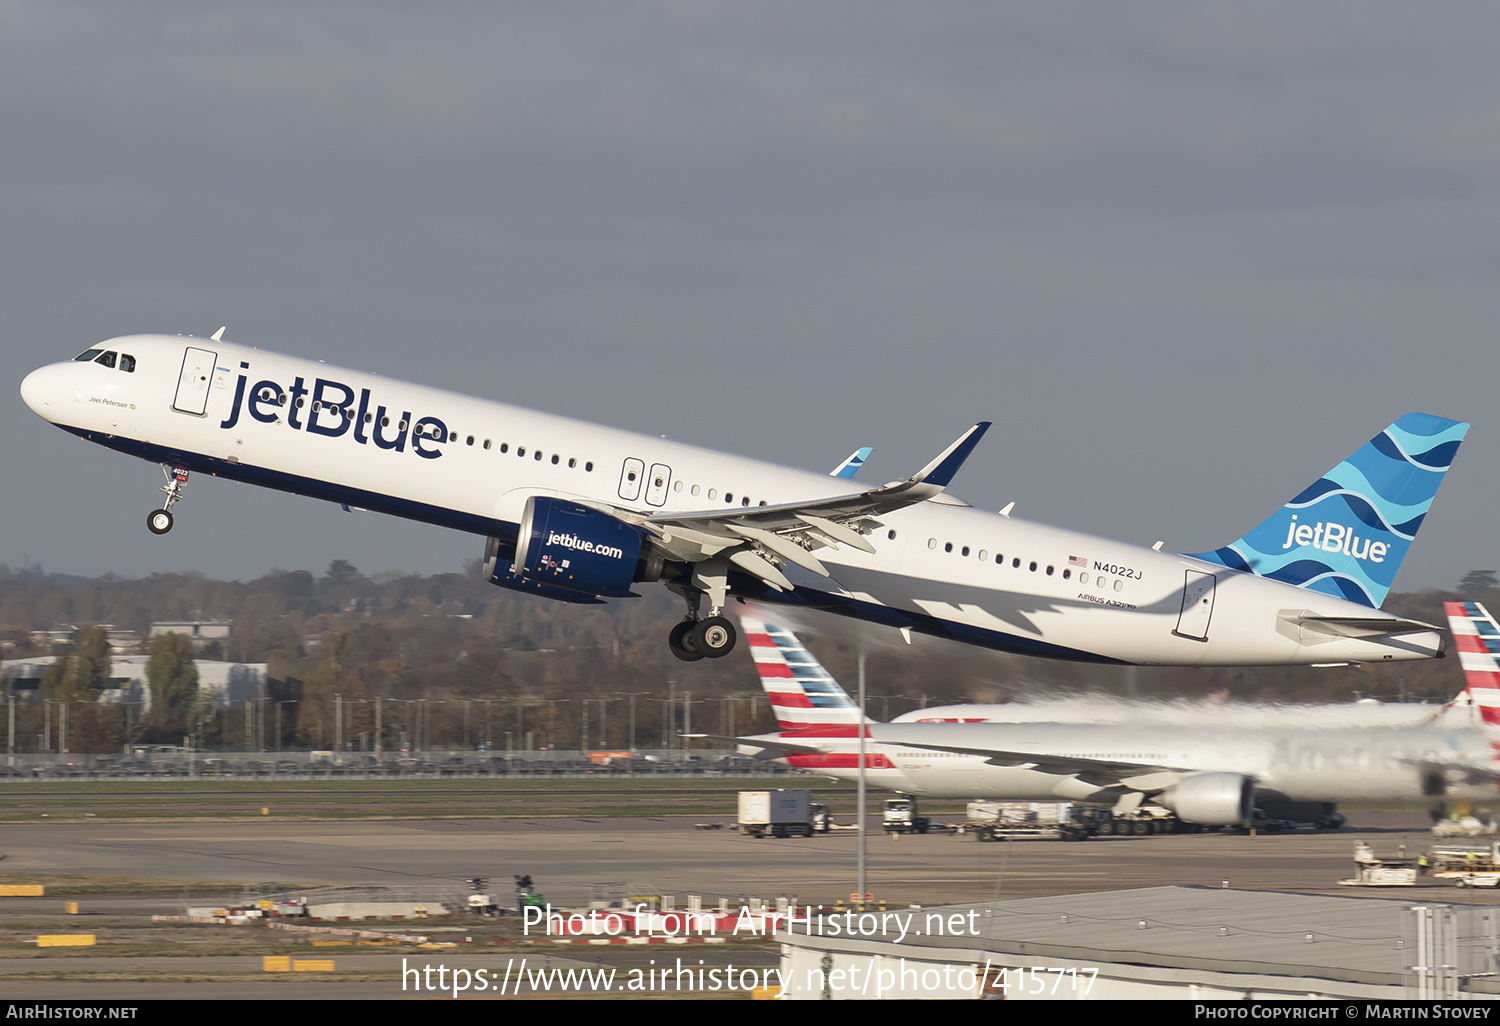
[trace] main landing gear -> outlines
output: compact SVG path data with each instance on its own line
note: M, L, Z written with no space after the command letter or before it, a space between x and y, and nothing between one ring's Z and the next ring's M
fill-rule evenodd
M162 508L152 511L147 518L148 529L154 534L161 535L170 531L174 522L171 507L177 502L181 500L189 474L188 468L182 466L162 463L161 468L168 482L160 489L168 496Z
M691 584L673 588L682 596L688 607L687 617L672 629L669 635L669 647L677 658L684 661L694 661L704 658L720 658L732 651L738 639L737 629L731 620L721 614L727 598L727 572L711 563L695 567ZM710 602L710 616L700 619L700 607L706 593Z
M673 654L682 661L694 661L704 658L718 658L728 654L734 647L737 641L737 630L728 618L716 615L701 620L687 619L674 626L669 635L669 645Z

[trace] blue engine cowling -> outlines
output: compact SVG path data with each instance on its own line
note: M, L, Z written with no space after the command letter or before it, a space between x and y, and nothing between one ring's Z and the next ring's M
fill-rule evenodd
M513 572L513 562L498 555L499 540L491 538L489 549L484 567L484 576L489 583L506 588L561 601L579 604L604 604L602 598L518 577Z
M504 580L497 550L494 567L486 570L492 583L572 601L595 601L597 596L632 597L631 586L637 579L643 545L642 531L607 513L572 501L551 496L535 496L526 501L509 580Z

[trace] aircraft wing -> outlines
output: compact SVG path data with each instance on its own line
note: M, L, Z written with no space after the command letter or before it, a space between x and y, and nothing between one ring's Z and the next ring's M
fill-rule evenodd
M878 743L985 757L990 764L1009 767L1031 766L1041 772L1077 776L1086 782L1100 786L1123 786L1142 791L1158 791L1176 783L1182 776L1199 771L1188 768L1170 767L1031 752L1008 751L982 747L954 746L876 739Z
M781 569L791 562L822 576L830 575L813 553L815 549L845 544L871 554L876 548L864 537L882 525L878 517L941 494L991 425L983 421L972 427L916 474L906 480L852 494L797 503L654 515L638 521L672 557L691 563L721 556L780 591L793 589Z
M1458 758L1439 759L1427 758L1402 758L1401 763L1418 769L1423 775L1438 774L1449 784L1462 783L1479 786L1500 782L1500 760L1492 760L1488 762L1467 760Z

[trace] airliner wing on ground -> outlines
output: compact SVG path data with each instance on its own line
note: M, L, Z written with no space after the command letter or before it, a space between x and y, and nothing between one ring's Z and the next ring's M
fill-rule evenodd
M1246 727L1209 721L1197 727L1148 721L1144 711L1122 723L1007 722L1008 705L921 711L938 716L943 722L878 723L865 718L865 775L873 786L929 797L1091 801L1129 810L1148 800L1173 810L1185 822L1209 825L1243 823L1256 799L1323 803L1360 798L1409 799L1440 796L1495 797L1500 765L1480 732L1473 727L1424 719L1382 726ZM781 729L777 734L735 739L743 752L842 779L854 779L859 771L860 709L788 628L742 616L745 637ZM1463 651L1474 653L1466 667L1500 687L1500 634L1489 620L1454 622Z
M684 661L725 655L738 637L726 610L731 599L759 599L818 608L879 625L1021 654L1074 660L1155 665L1272 665L1422 659L1442 653L1441 631L1378 609L1469 425L1416 412L1402 417L1241 539L1206 554L1164 552L975 509L945 491L989 426L977 423L915 476L883 487L856 490L848 481L862 450L830 474L791 468L230 343L220 330L209 339L150 334L116 338L27 375L20 393L38 415L77 436L162 466L166 501L146 518L152 533L168 533L191 473L204 473L450 528L485 539L484 577L494 585L560 601L590 603L634 596L636 583L660 582L683 597L687 615L667 640Z

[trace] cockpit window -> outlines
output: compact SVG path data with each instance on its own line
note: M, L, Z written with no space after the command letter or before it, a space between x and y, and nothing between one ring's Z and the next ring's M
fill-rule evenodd
M113 351L108 351L96 358L95 362L113 369L116 365L117 352Z
M136 366L136 361L134 357L128 354L121 354L118 368L125 372L132 374Z
M92 348L75 357L75 362L89 362L102 353L102 349Z

